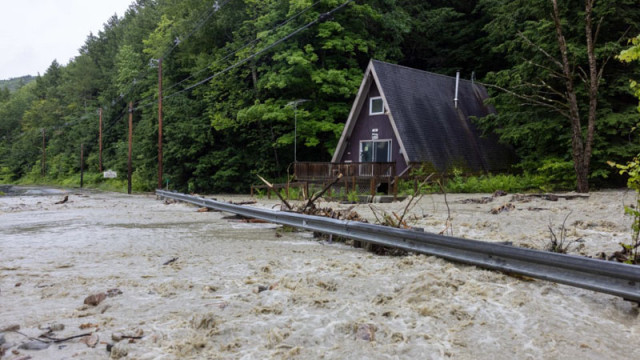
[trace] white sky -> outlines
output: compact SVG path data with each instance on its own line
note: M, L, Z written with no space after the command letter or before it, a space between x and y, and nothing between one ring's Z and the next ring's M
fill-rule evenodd
M44 74L46 70L55 58L60 64L65 65L73 58L78 55L78 51L91 31L95 35L103 28L103 24L115 13L121 18L133 0L0 0L0 79L6 79L28 75Z

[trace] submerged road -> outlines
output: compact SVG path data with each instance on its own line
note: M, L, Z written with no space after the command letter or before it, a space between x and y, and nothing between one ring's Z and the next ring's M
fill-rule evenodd
M515 358L600 359L640 358L640 350L632 345L640 333L638 306L617 297L544 281L531 281L423 255L399 257L378 256L341 244L316 241L309 232L287 232L272 224L254 224L226 219L225 212L199 212L191 205L158 201L155 196L92 192L72 190L66 203L57 204L66 194L27 196L0 196L0 329L17 324L20 332L35 338L57 323L53 337L63 338L90 332L99 338L95 349L78 338L43 350L17 349L27 338L10 330L3 333L9 352L16 351L35 360L71 358L108 359L107 344L113 345L112 357L147 359L258 358L342 359L349 358L388 359L511 359ZM96 306L83 304L87 296L100 293L111 294ZM258 205L268 209L275 203L264 200ZM131 342L121 335L142 337ZM244 199L216 196L221 201Z

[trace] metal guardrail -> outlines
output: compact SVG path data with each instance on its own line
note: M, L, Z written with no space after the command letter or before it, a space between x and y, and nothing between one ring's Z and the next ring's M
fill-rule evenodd
M339 220L323 217L230 204L188 195L160 190L155 191L159 197L178 200L213 209L312 231L335 235L423 254L432 255L453 261L559 283L622 297L627 300L640 302L640 267L624 264L576 256L560 254L460 238L442 236L435 234L351 221Z

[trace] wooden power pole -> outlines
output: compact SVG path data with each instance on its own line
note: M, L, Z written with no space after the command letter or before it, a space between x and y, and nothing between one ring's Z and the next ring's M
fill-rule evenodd
M102 130L103 126L102 117L102 108L99 108L99 172L103 172L102 155L103 151Z
M45 134L45 130L46 129L42 128L42 156L41 173L42 177L44 177L46 173L46 149Z
M157 188L162 190L163 180L163 151L162 147L163 143L163 122L162 99L163 95L162 94L162 58L160 58L158 64L158 183Z
M80 188L83 188L83 184L84 166L84 151L83 144L81 144L80 153Z
M133 104L131 101L129 104L128 133L128 178L127 176L128 182L128 194L131 194L132 190L132 126L133 108Z

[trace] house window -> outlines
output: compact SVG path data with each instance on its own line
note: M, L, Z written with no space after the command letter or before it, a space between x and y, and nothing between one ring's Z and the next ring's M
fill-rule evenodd
M389 139L387 140L360 141L360 162L391 162L391 140Z
M370 115L375 115L384 114L384 103L382 98L380 97L371 97L370 100Z

